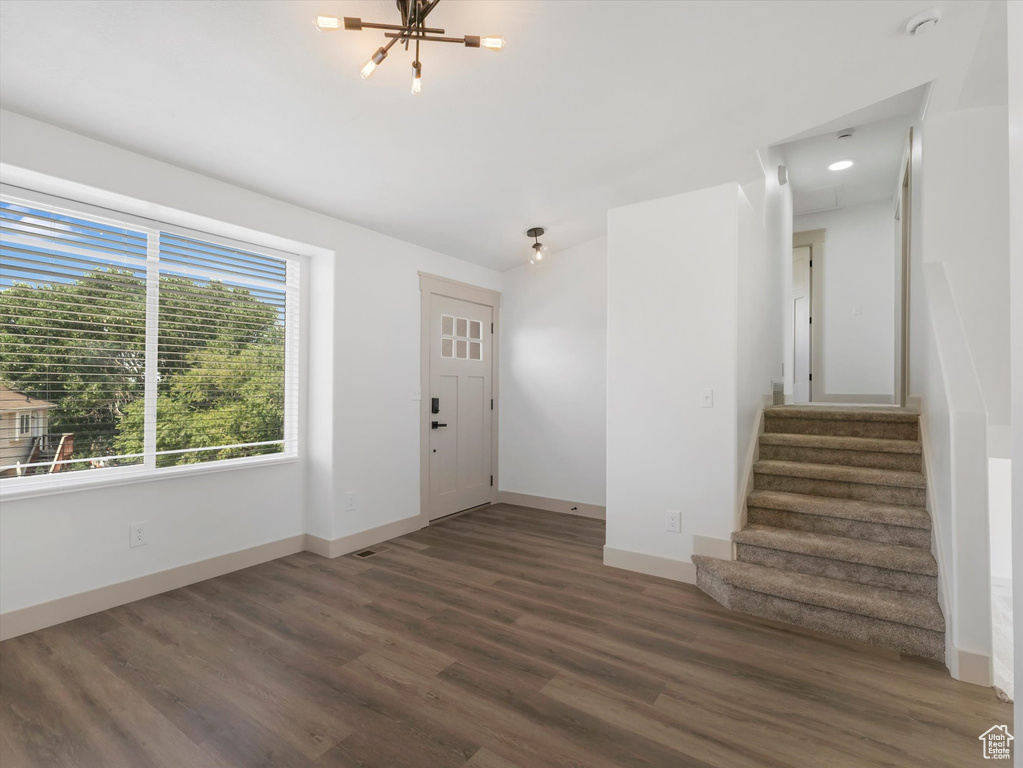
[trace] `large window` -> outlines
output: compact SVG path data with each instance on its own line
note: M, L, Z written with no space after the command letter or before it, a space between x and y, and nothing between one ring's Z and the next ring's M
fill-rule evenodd
M125 216L123 221L0 198L0 411L0 470L6 487L41 477L110 469L110 475L273 454L294 455L296 448L298 262L291 258ZM31 439L23 439L22 416L26 408L35 408Z

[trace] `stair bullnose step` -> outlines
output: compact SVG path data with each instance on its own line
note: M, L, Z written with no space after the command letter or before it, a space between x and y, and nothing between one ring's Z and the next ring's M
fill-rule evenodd
M760 445L769 445L790 447L871 452L911 454L922 454L922 447L919 441L893 439L849 437L794 433L765 433L760 436Z
M870 485L922 489L926 487L925 476L919 472L834 465L772 460L764 460L754 463L754 474L765 474L816 480L823 480Z
M939 606L933 598L824 577L791 572L753 564L694 555L692 559L698 570L711 574L724 584L752 592L757 592L792 601L937 632L945 632L945 622Z
M839 421L860 421L916 423L919 418L919 413L902 409L871 409L854 406L842 407L804 406L783 405L766 407L763 414L767 417L794 419L828 420Z
M894 505L875 502L791 493L779 491L755 490L747 497L747 505L751 507L867 522L931 530L931 520L925 508Z
M937 576L937 564L932 554L927 550L916 547L880 543L825 534L754 525L748 525L741 531L733 533L732 540L739 544L822 558L927 576Z

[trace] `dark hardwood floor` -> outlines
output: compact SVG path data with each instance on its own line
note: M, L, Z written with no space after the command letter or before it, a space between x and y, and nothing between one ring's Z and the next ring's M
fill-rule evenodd
M1013 707L999 702L992 690L955 682L940 665L730 613L691 586L605 567L601 563L604 525L597 521L498 504L391 541L366 560L351 554L331 561L305 552L4 642L0 648L0 760L1 766L149 767L368 766L501 768L655 766L779 766L983 766L979 735L994 724L1011 724Z

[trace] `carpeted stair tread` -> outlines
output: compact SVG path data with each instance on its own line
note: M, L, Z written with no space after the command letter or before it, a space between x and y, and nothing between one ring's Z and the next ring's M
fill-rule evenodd
M694 555L692 559L698 568L715 576L727 585L740 589L769 595L796 602L938 632L944 632L945 626L943 615L935 599L928 597L840 580L792 572L753 564Z
M869 409L852 406L841 407L803 406L783 405L764 408L764 416L791 419L804 419L846 421L897 422L915 423L919 418L918 412L901 409Z
M785 433L765 433L760 436L760 445L772 445L792 447L871 452L918 454L922 454L922 447L919 441L876 438L867 438Z
M763 460L754 463L754 473L811 479L881 486L902 487L923 489L926 485L925 476L919 472L823 464L774 460Z
M937 566L933 555L927 550L916 547L880 543L811 532L799 531L760 525L748 525L741 531L732 534L732 538L736 543L862 565L929 576L937 576Z
M780 510L789 512L924 529L930 530L931 526L930 517L925 508L894 505L875 502L791 493L779 491L755 490L749 494L747 502L749 507Z

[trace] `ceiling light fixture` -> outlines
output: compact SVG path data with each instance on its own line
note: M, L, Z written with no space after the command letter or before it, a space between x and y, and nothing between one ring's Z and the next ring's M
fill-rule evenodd
M541 263L547 258L549 252L547 247L538 241L538 237L543 235L546 231L541 227L534 227L527 230L526 235L534 239L534 244L530 247L534 250L530 257L530 263L534 265Z
M834 171L839 171L847 169L854 165L853 161L849 160L843 160L832 163L829 167L829 170Z
M336 31L342 28L346 30L381 29L389 40L385 46L378 49L362 68L360 73L363 79L368 79L387 56L390 49L395 43L403 44L407 52L411 43L415 43L415 53L413 65L413 79L411 92L416 96L422 92L422 70L419 53L420 42L437 42L460 43L469 48L485 48L491 50L502 50L505 46L505 39L498 35L446 37L444 29L425 26L425 20L441 0L395 0L401 17L401 25L364 22L359 18L353 17L316 16L313 23L319 31Z

